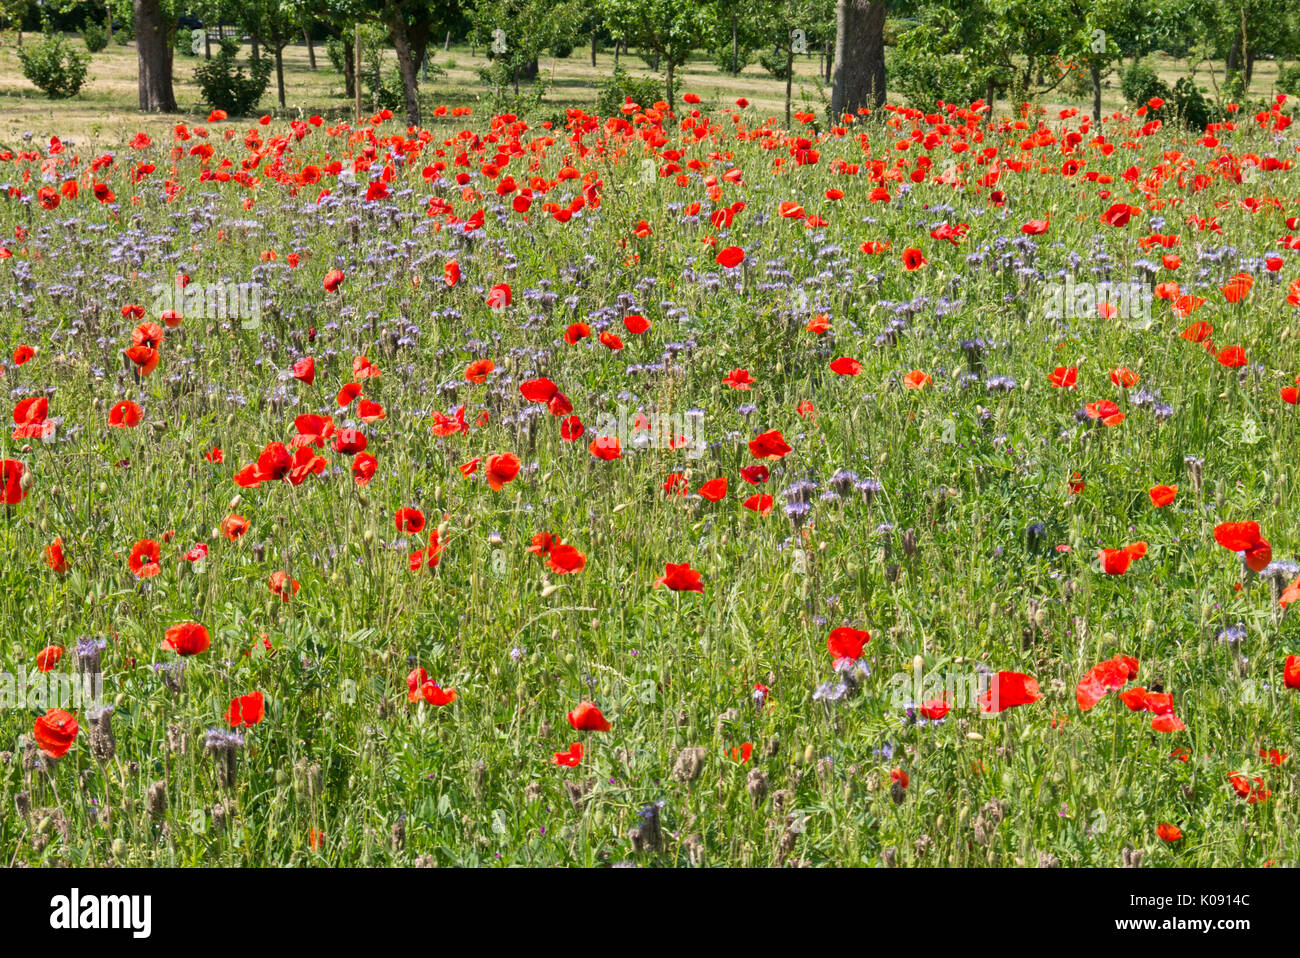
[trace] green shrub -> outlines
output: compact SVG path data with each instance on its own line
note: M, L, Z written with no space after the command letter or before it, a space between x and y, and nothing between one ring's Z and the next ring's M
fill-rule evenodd
M1148 103L1152 98L1158 98L1168 102L1172 101L1173 95L1168 85L1159 78L1155 71L1141 62L1136 62L1121 75L1121 92L1126 102L1134 108Z
M631 77L620 67L609 77L599 83L596 111L598 115L605 117L622 115L620 111L629 96L635 102L646 108L664 97L664 86L657 78L647 78L643 79Z
M46 34L39 42L26 44L18 50L24 76L52 99L70 98L78 93L86 79L90 55L74 49L67 45L60 34Z
M237 41L228 38L221 41L220 50L209 60L202 62L193 73L206 103L233 116L247 115L254 111L268 85L273 65L271 57L262 57L260 61L248 63L248 73L237 60L239 46Z
M1300 97L1300 64L1293 64L1279 69L1278 77L1276 85L1277 91L1292 96Z
M92 22L87 22L82 28L82 39L88 51L92 54L97 53L105 49L109 42L107 29L102 25Z
M1174 113L1183 124L1192 129L1204 130L1209 123L1222 118L1222 112L1218 107L1212 106L1193 81L1186 76L1177 81L1172 91Z

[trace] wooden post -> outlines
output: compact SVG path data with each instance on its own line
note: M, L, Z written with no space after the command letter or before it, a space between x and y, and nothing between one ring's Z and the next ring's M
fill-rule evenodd
M356 71L355 86L355 101L356 115L359 120L362 115L362 50L361 27L359 23L355 26L354 66Z

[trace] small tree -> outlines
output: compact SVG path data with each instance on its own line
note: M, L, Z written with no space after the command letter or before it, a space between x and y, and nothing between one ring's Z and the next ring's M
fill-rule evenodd
M63 99L75 96L85 82L90 56L68 45L60 34L45 34L39 43L29 44L18 51L24 76L40 89L51 99Z
M709 37L717 32L717 6L712 3L690 4L672 0L599 0L608 26L613 34L638 47L644 55L648 52L654 54L665 73L666 102L672 110L675 98L674 80L676 68L685 63L693 49L706 46Z

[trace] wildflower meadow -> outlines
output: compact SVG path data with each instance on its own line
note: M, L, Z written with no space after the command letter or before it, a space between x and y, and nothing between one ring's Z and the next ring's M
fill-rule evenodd
M1296 864L1300 637L1300 468L1300 213L1294 97L1234 103L1204 129L1191 129L1153 101L1093 118L1084 108L945 102L791 116L692 90L688 77L674 99L542 115L430 103L418 127L385 108L364 116L211 114L99 142L40 132L0 148L0 372L12 421L1 437L0 851L7 866L1267 866Z

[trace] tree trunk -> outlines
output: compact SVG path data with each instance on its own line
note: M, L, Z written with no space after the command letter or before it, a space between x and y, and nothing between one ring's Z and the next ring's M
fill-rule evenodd
M261 47L259 37L257 33L250 33L251 45L251 58L252 62L260 62L261 52Z
M787 74L785 88L785 122L787 129L790 127L791 117L791 98L793 74L793 64L794 60L793 47L791 46L787 49L786 66L786 70Z
M302 32L306 43L309 60L309 68L313 71L317 71L317 65L313 41L308 27L304 26Z
M837 0L837 26L831 111L835 119L846 113L855 113L863 107L878 108L885 103L884 31L886 3L882 0Z
M614 69L617 70L619 66L621 41L617 38L615 38L614 45Z
M160 0L134 0L133 21L137 49L139 109L148 112L177 112L172 80L171 57L167 42L167 31Z
M356 91L355 85L356 73L354 62L354 47L347 37L342 38L343 48L345 91L345 96L350 100L354 99Z
M421 124L416 66L412 61L412 54L405 18L399 13L389 21L390 34L397 55L399 70L403 86L404 103L408 124L417 127Z
M286 105L283 64L283 47L277 42L275 49L275 63L278 99L280 107L284 109Z
M731 20L732 60L731 72L733 76L738 75L739 71L738 62L738 17L733 13Z
M449 52L452 35L450 30L446 31L446 36L444 46L444 52Z
M1093 63L1090 67L1090 72L1093 95L1093 103L1092 114L1094 123L1100 124L1101 120L1101 103L1102 99L1101 86L1101 73L1100 66Z
M205 60L211 60L211 55L210 34L205 24L204 33L204 56Z
M591 48L590 55L591 65L593 69L597 66L598 31L594 27L591 34Z
M521 65L518 72L518 78L528 81L532 81L536 79L540 71L539 61L535 59Z
M1244 77L1244 92L1249 89L1253 75L1253 71L1256 55L1253 50L1248 49L1246 53Z

